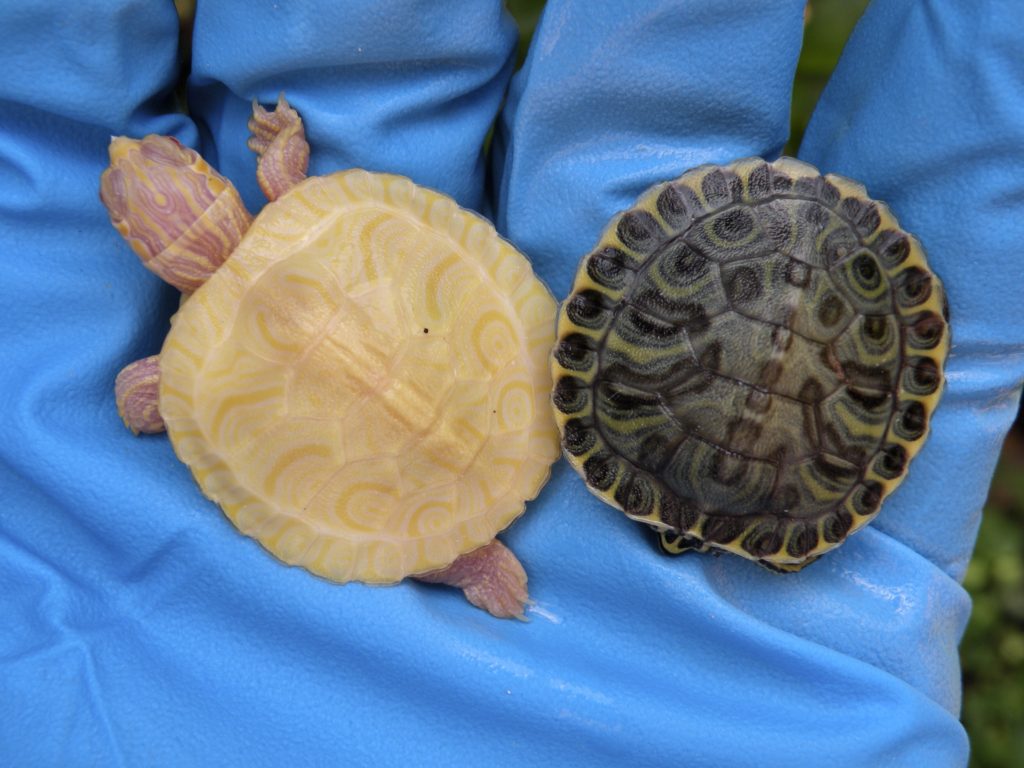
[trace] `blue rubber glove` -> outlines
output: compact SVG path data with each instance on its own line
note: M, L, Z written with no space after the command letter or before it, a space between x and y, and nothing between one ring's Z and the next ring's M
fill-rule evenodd
M112 405L112 379L122 363L158 350L177 297L138 265L111 227L95 195L109 133L172 133L201 150L236 182L253 210L260 201L244 136L249 100L273 101L281 89L306 119L314 174L354 165L406 174L493 215L559 297L608 218L648 186L702 162L778 152L785 138L790 86L800 42L802 0L675 3L549 2L525 69L515 77L494 143L495 195L486 200L481 146L510 74L515 28L496 2L454 0L381 2L200 4L195 30L190 119L170 113L177 29L170 4L52 1L5 14L5 45L1 47L0 240L6 271L0 290L0 327L5 335L0 403L0 764L59 765L501 764L689 765L964 765L968 746L960 725L956 647L969 607L960 584L999 444L1012 419L1024 369L1024 318L1015 299L1024 283L1010 244L1020 240L1021 93L1006 62L1020 47L1009 28L891 0L877 0L853 38L808 134L803 156L827 170L858 177L921 238L949 291L956 345L932 437L876 523L806 571L785 578L733 557L660 558L642 529L593 499L563 461L543 494L505 536L529 571L534 606L529 624L492 620L452 591L410 582L394 588L339 587L277 563L204 499L164 438L132 438Z

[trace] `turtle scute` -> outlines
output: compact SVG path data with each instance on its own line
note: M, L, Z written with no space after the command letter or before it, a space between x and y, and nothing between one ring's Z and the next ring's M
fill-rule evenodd
M949 338L944 292L917 239L902 230L886 205L868 197L863 185L788 157L770 163L752 157L723 166L704 165L653 188L611 221L595 248L582 259L573 287L561 308L552 360L554 409L566 455L593 492L628 515L659 530L666 551L725 550L783 571L799 570L867 523L903 478L926 437L941 391Z
M487 544L517 517L541 488L558 453L558 437L549 403L551 381L547 356L552 345L556 303L522 257L484 221L441 196L400 177L353 171L306 179L263 210L229 260L180 308L161 355L161 411L175 449L203 488L237 526L283 560L334 580L388 583L448 566L457 556Z

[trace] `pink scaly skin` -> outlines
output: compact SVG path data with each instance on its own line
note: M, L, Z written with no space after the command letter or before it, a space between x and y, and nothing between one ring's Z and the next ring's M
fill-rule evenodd
M462 589L469 602L500 618L517 618L525 621L524 608L529 601L527 587L527 577L524 569L514 554L498 540L494 539L488 544L471 552L462 555L446 568L417 576L420 581L445 584Z
M102 177L100 195L114 225L139 256L146 267L187 295L198 289L232 253L253 220L230 181L211 168L197 153L169 137L150 135L139 141L115 136L110 145L111 165ZM439 583L462 589L470 602L498 618L524 618L524 607L529 603L526 572L514 554L497 539L457 558L449 567L413 577L428 583ZM254 102L248 146L257 154L257 180L266 197L273 202L307 177L309 150L300 115L289 106L282 93L273 112ZM166 431L159 410L159 357L154 355L127 365L115 381L115 397L121 417L131 432L151 434Z

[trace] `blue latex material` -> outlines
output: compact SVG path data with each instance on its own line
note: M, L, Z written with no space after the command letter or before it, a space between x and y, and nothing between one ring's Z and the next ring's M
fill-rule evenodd
M1024 378L1024 270L1017 255L1024 236L1024 93L1015 69L1024 35L1010 0L984 6L876 0L856 31L810 127L801 155L825 169L859 178L922 239L949 292L955 338L947 391L927 446L874 524L804 573L783 577L733 557L660 557L643 529L592 498L562 461L540 498L505 536L530 572L530 623L492 620L452 590L411 583L392 588L340 587L277 563L205 501L164 438L133 438L116 417L111 384L120 365L158 350L177 297L140 266L110 226L96 195L109 134L172 133L204 151L258 207L253 161L243 144L249 100L285 92L307 120L315 173L355 165L405 174L489 212L559 297L609 217L650 185L702 162L778 153L786 137L790 88L800 42L803 1L549 2L525 67L514 76L494 140L493 194L487 197L481 147L510 77L516 30L497 2L474 0L292 3L200 2L194 37L192 119L171 112L177 30L172 6L137 0L37 1L30 10L3 5L4 43L0 48L0 333L0 765L691 765L963 766L969 747L957 718L960 690L956 648L970 608L961 586L988 482Z

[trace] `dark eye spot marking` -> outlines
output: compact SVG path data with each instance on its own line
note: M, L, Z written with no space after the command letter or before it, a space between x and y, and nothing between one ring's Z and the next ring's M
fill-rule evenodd
M881 279L881 274L879 269L873 258L866 254L862 254L854 259L852 267L855 278L860 285L868 290L874 290L880 285Z

